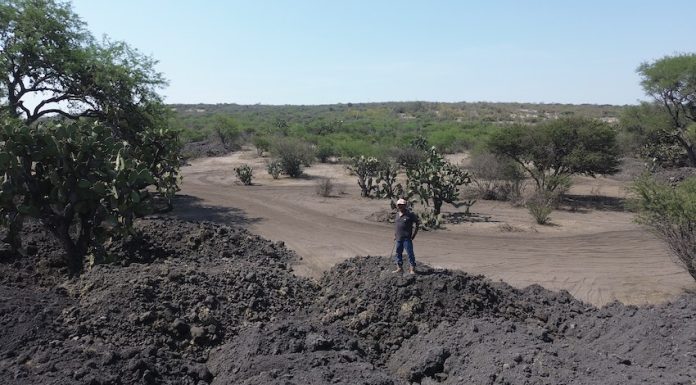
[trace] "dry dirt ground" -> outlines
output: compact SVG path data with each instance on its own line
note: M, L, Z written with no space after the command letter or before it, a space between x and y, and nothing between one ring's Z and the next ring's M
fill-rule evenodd
M686 290L696 290L696 284L671 258L667 249L659 240L633 221L633 214L611 206L599 208L586 204L589 196L594 195L616 200L626 197L627 182L614 178L575 178L571 193L576 195L576 208L552 212L552 225L537 226L524 208L516 208L505 202L479 201L471 210L479 217L490 217L488 222L449 224L445 230L420 233L414 244L418 260L438 268L458 269L503 281L520 288L536 283L553 290L565 289L579 299L601 306L615 300L630 304L658 303L673 298ZM250 149L225 156L197 159L182 169L183 181L175 215L187 218L239 224L268 239L282 241L303 258L294 268L296 274L316 278L336 264L357 255L388 255L392 247L391 224L368 220L369 215L388 209L388 201L361 198L356 181L341 164L318 164L306 169L304 178L273 180L264 169L267 158L259 157ZM249 164L254 170L253 186L243 186L236 179L233 168L243 163ZM331 177L337 188L332 197L316 195L316 186L321 177ZM466 164L467 156L456 156L453 160ZM458 211L448 207L445 211Z

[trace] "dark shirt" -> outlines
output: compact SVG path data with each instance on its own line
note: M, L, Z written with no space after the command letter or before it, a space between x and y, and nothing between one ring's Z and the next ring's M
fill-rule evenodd
M395 222L395 234L397 240L411 239L411 237L413 230L413 223L420 223L419 219L417 215L409 211L408 211L402 215L398 212L396 213Z

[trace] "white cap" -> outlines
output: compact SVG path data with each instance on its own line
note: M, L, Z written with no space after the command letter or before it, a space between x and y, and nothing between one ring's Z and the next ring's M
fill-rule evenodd
M402 198L401 198L397 201L397 205L407 205L407 201Z

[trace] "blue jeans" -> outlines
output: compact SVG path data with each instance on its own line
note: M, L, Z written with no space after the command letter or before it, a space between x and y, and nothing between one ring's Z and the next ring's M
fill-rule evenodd
M411 239L402 239L400 240L396 240L395 248L396 250L395 258L397 265L401 267L403 264L403 252L405 248L408 256L409 264L414 267L416 266L415 257L413 249L413 243Z

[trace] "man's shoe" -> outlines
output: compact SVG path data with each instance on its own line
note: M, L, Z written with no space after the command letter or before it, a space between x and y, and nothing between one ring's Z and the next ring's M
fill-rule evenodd
M416 274L415 267L411 266L409 268L409 274L414 275Z
M393 270L392 273L404 274L403 273L403 268L401 267L397 267L397 269Z

